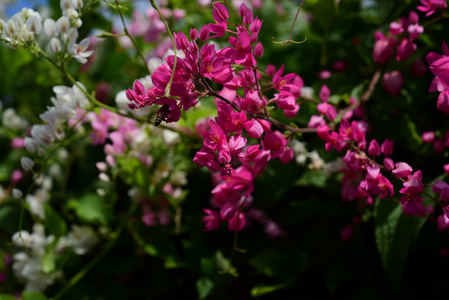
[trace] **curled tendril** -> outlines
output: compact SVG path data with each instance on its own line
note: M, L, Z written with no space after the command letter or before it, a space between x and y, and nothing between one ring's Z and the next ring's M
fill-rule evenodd
M304 0L301 0L301 2L297 10L293 23L291 28L290 35L289 39L287 40L276 42L274 37L272 37L272 42L276 44L286 45L290 43L299 44L303 43L307 41L307 37L305 37L303 41L296 41L292 40L293 33L294 27L298 17L300 11Z
M291 39L286 40L282 41L274 41L275 37L271 37L273 38L271 39L273 43L282 45L286 45L290 43L299 44L301 44L307 41L307 37L304 37L304 40L300 41L295 41Z

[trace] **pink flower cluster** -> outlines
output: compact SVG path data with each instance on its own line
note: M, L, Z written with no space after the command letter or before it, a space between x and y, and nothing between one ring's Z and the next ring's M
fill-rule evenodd
M145 106L160 105L158 116L167 123L179 121L182 110L187 111L205 96L214 96L218 114L215 120L210 120L201 134L204 139L203 148L195 154L194 162L219 175L213 193L212 203L219 211L207 209L205 218L206 230L218 229L221 220L228 221L228 230L235 231L241 230L246 225L246 217L244 211L250 202L251 194L254 188L253 180L263 172L271 159L279 158L285 164L293 158L293 153L284 134L271 128L270 118L266 109L267 105L275 104L289 117L295 116L300 108L297 102L304 84L300 76L292 73L284 75L284 65L277 70L272 64L267 67L266 73L272 81L268 89L274 89L273 97L269 100L262 94L259 82L261 75L257 67L257 57L263 56L263 47L258 38L262 23L244 3L238 9L239 21L236 26L229 22L229 11L222 3L214 3L212 12L215 22L204 26L198 31L192 28L189 39L181 32L175 34L176 48L184 54L175 61L174 55L168 57L165 64L156 69L151 77L154 87L146 90L140 82L136 81L126 94L130 101L129 108L140 108ZM209 43L210 39L224 36L226 33L230 34L227 47L217 50L215 44ZM211 82L222 86L221 91L215 92L211 86ZM166 96L166 90L171 78L170 97ZM251 139L260 141L250 143Z
M418 46L413 42L424 32L424 28L418 24L419 20L418 14L412 11L410 13L408 18L401 18L397 21L390 24L388 35L384 35L380 30L375 33L375 39L376 41L373 50L373 57L374 61L383 64L387 63L393 56L396 50L396 62L404 61L410 58L416 50ZM403 84L403 76L400 71L396 70L384 73L383 84L387 92L393 95L398 94Z
M430 71L436 76L433 80L429 89L429 92L433 92L436 91L440 92L437 103L437 108L447 114L449 114L449 49L446 43L444 41L442 44L443 54L440 54L433 52L427 54L426 57L427 62L430 64Z
M426 12L426 17L428 17L433 14L437 12L439 10L444 10L447 8L447 4L446 0L420 0L421 4L422 5L417 6L417 9L423 12Z
M431 207L426 207L423 203L424 199L419 195L423 192L422 175L420 170L413 172L413 169L405 162L394 162L390 157L393 152L393 141L385 140L381 145L374 139L370 141L368 145L366 139L366 127L363 122L354 121L350 122L347 118L342 118L337 131L330 131L333 129L326 123L322 117L318 123L315 115L315 121L309 122L309 126L315 126L319 137L325 142L325 149L330 152L333 148L337 151L347 150L342 162L347 166L340 171L345 175L342 179L342 199L350 201L355 199L364 200L369 204L373 203L372 196L377 196L381 199L395 195L394 186L390 181L382 172L387 173L399 179L403 182L403 188L398 191L402 194L401 203L405 214L423 216L432 211ZM324 109L317 107L321 114L328 114L327 118L331 121L335 119L336 111L335 113L329 108ZM330 93L327 87L322 87L320 94L321 101L328 99ZM376 158L382 154L384 155L383 164L376 163Z

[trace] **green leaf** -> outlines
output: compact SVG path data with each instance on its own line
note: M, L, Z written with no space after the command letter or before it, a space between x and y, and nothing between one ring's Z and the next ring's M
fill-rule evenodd
M286 252L282 252L274 250L266 250L259 253L248 262L256 268L259 272L271 277L274 277L282 279L287 279L298 276L304 269L306 265L307 261L307 256L305 253L298 250Z
M56 267L55 266L55 249L58 241L56 238L51 244L47 246L46 250L42 258L42 268L44 273L47 274L51 273L51 272L55 271Z
M319 171L314 171L307 169L301 177L297 180L295 184L301 186L314 186L323 188L326 187L326 176L323 172Z
M381 260L387 276L394 287L399 289L401 282L402 273L406 262L409 249L417 239L420 230L428 217L423 217L411 216L404 214L400 204L395 202L385 199L376 201L375 212L375 232L377 247L380 254Z
M120 174L121 178L127 183L131 185L136 186L143 192L147 192L150 185L149 170L136 158L119 158L118 161L123 171Z
M47 298L45 295L40 292L34 291L30 291L24 290L26 291L22 292L21 299L24 300L46 300Z
M289 287L292 283L290 282L286 282L288 283L277 284L279 285L263 286L259 286L252 288L251 292L251 296L256 297L257 297L271 293Z
M68 204L68 207L74 209L77 215L82 221L90 223L94 223L107 224L107 212L105 209L105 205L103 202L103 198L96 194L87 194L79 199L71 199Z
M57 237L60 237L66 234L67 230L67 226L64 219L54 210L52 209L50 205L46 204L45 207L45 213L46 217L45 222L45 226L49 233L52 234Z
M208 297L212 291L214 286L214 283L208 278L201 278L197 280L196 285L198 291L199 299L204 299Z
M17 298L11 295L6 294L2 293L1 295L0 293L0 300L17 300Z

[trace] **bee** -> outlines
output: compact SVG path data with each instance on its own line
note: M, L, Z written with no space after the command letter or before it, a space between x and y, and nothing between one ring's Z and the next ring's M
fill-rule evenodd
M169 112L170 114L169 105L167 104L165 104L158 110L157 115L154 124L156 126L160 125L160 124L162 121L166 121L168 118Z

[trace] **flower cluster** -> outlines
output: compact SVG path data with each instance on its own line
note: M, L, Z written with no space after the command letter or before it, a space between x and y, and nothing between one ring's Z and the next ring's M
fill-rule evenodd
M198 103L201 98L210 95L214 96L218 114L215 120L210 120L207 128L203 128L204 146L197 153L193 161L208 168L211 172L219 174L213 192L213 205L219 208L219 214L214 210L204 210L209 215L204 218L208 230L218 228L220 220L228 221L228 229L234 231L241 230L245 225L245 215L243 211L251 201L251 194L254 188L253 180L263 172L271 159L279 158L284 164L292 160L294 153L283 133L273 129L266 111L267 105L274 103L289 117L295 116L300 108L298 102L304 82L298 75L291 73L284 76L284 65L277 70L273 65L268 66L266 72L270 79L270 89L274 90L274 96L269 100L261 93L259 82L261 75L257 68L257 57L263 56L263 47L258 38L262 23L244 3L238 10L240 20L234 31L230 29L229 12L223 4L217 2L212 10L215 23L207 24L199 31L192 29L190 33L190 41L181 31L175 35L176 48L183 53L177 58L170 56L166 59L166 63L156 69L151 77L154 87L146 90L138 80L127 93L131 108L140 108L153 105L161 105L158 114L159 118L167 123L179 121L182 110L186 111ZM215 44L209 43L209 39L224 36L226 32L232 34L228 39L230 46L217 50ZM215 92L208 81L224 86L219 92ZM257 143L249 143L250 139L261 140ZM236 91L240 89L244 92L241 97ZM165 93L169 86L169 98Z
M429 92L433 92L436 91L440 92L437 103L437 108L447 114L449 114L449 54L449 49L446 43L444 41L442 45L443 53L441 55L437 53L433 52L427 54L426 59L430 66L430 70L435 77L433 80L429 89Z
M383 64L387 63L393 56L396 50L396 62L404 61L410 58L416 50L417 46L414 42L424 31L423 27L419 25L419 18L418 14L412 11L410 13L408 18L401 18L397 21L390 24L388 35L384 35L380 30L375 33L375 44L373 50L373 57L374 61ZM383 79L383 84L387 92L393 95L397 95L402 87L404 79L402 73L397 70L393 70L385 73Z
M29 47L33 51L37 51L33 47L38 47L38 38L35 36L42 36L46 41L46 45L51 53L55 53L59 55L63 58L67 55L72 57L81 63L86 63L88 58L93 52L87 50L89 46L89 41L88 37L77 43L79 35L78 30L82 24L80 17L80 12L83 5L83 0L61 0L60 4L62 11L62 16L57 20L48 18L43 21L40 13L26 8L14 15L6 22L0 19L0 39L4 41L10 46L14 48L21 47Z

